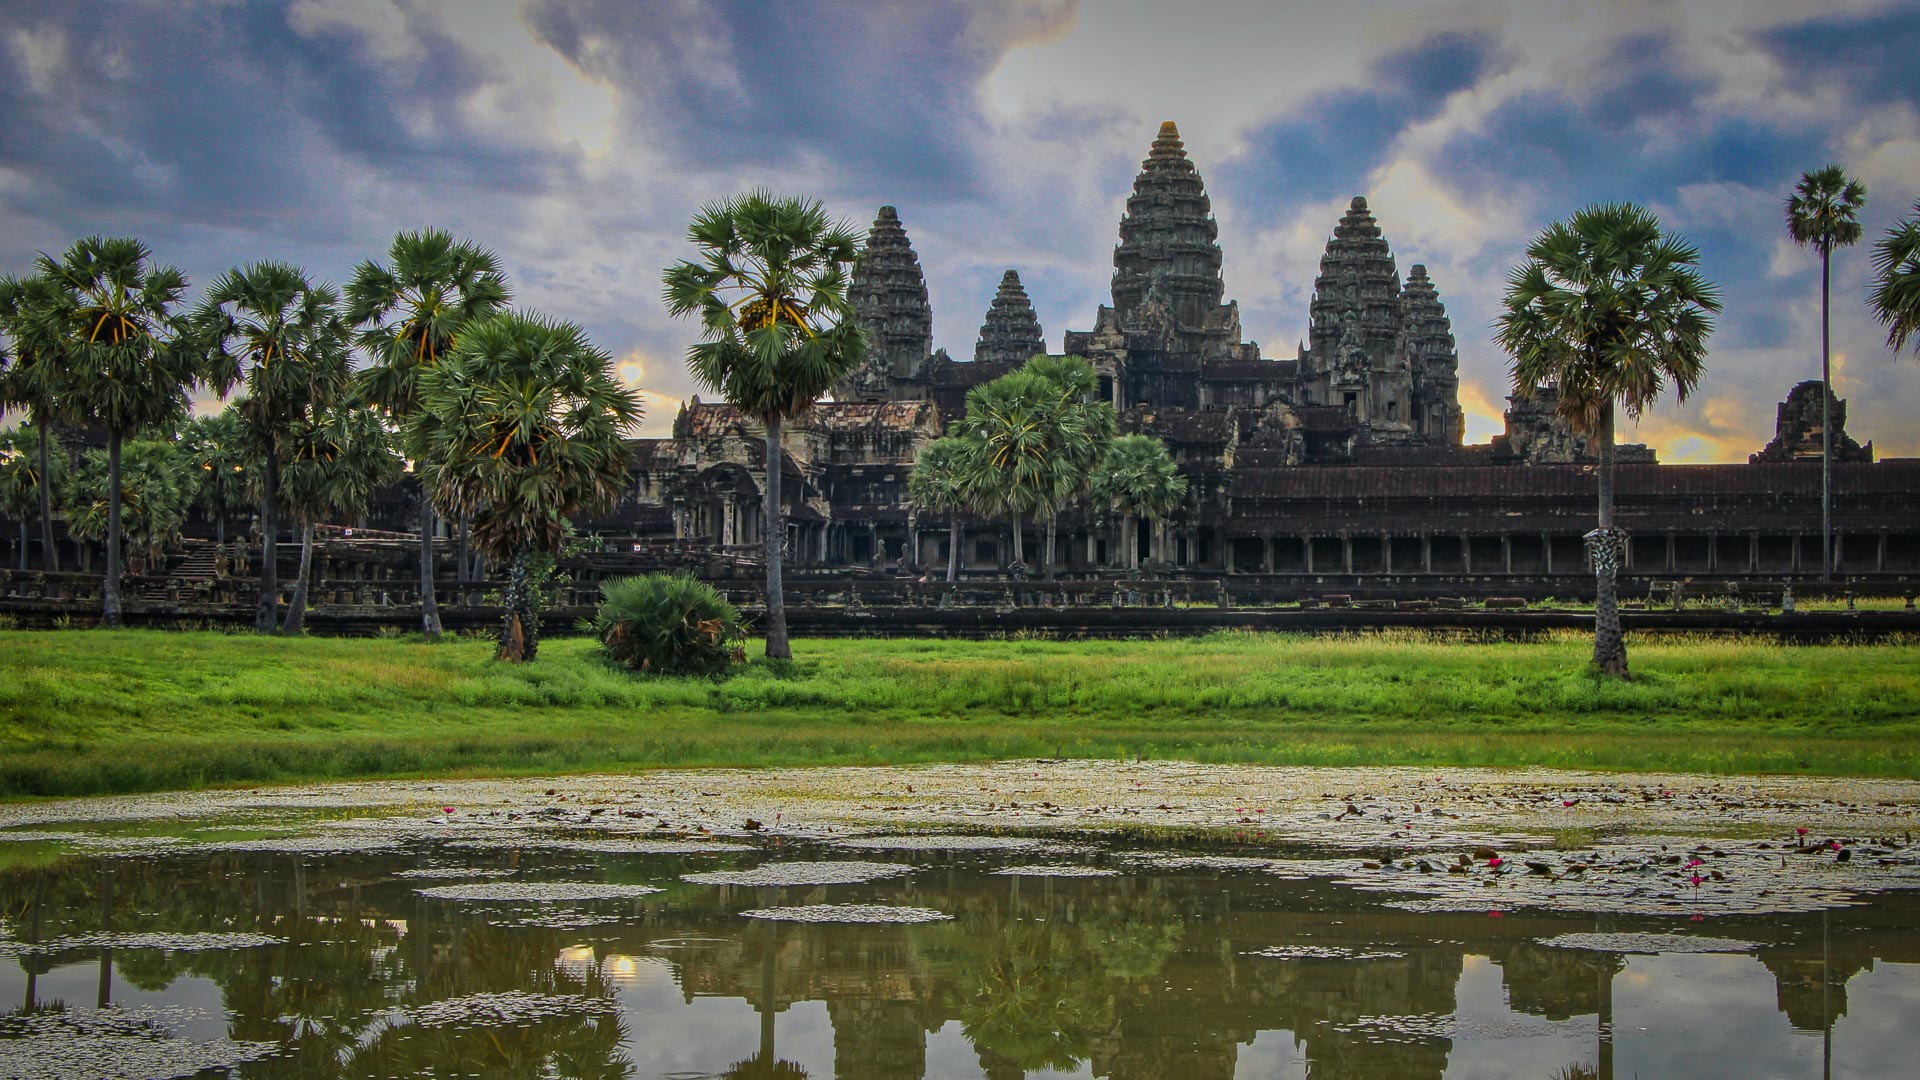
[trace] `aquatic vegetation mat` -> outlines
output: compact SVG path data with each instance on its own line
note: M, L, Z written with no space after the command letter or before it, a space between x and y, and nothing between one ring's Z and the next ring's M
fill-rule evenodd
M14 1080L71 1080L78 1077L112 1077L118 1080L166 1080L239 1067L275 1055L280 1049L273 1043L221 1040L195 1041L175 1036L175 1026L203 1018L199 1011L172 1007L146 1007L85 1012L52 1011L0 1016L0 1074Z
M424 1028L459 1027L499 1027L520 1026L539 1022L614 1015L620 1008L619 1002L610 999L568 994L544 994L520 991L481 993L444 999L406 1010L404 1018Z
M861 904L836 905L829 904L764 908L741 911L740 915L747 918L785 922L866 924L878 925L931 923L952 920L951 915L933 909L917 907Z
M1001 868L993 871L994 875L1003 876L1036 877L1085 878L1110 877L1119 876L1119 871L1113 869L1093 866L1070 864L1028 864Z
M517 871L510 869L462 867L428 867L396 871L394 877L404 879L449 879L460 878L489 879L502 878L514 875Z
M52 954L75 949L103 949L120 950L149 949L175 952L186 951L219 951L281 945L288 939L265 934L242 932L169 933L163 932L97 932L59 937L35 944L13 941L0 941L0 955Z
M1028 837L951 834L907 834L857 837L835 841L834 846L858 850L979 852L1029 850L1053 846L1049 841Z
M1550 947L1605 952L1649 954L1694 953L1739 953L1753 951L1760 947L1758 943L1718 937L1651 933L1576 932L1543 939L1538 943Z
M445 900L488 902L538 902L542 903L636 898L660 893L661 889L650 886L588 882L496 882L422 887L414 890L421 895Z
M1407 955L1404 951L1359 949L1341 946L1297 945L1281 945L1243 952L1242 955L1274 959L1291 960L1321 959L1350 961L1400 958Z
M681 880L695 884L738 886L811 886L868 883L911 874L921 868L913 865L856 861L773 863L749 870L701 872L682 874Z

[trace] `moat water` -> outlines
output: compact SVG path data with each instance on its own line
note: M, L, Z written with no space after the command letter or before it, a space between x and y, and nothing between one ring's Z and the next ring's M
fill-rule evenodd
M1787 914L1598 914L1560 909L1404 905L1341 874L1315 874L1309 857L1268 862L1224 849L990 838L904 846L696 836L644 842L602 831L478 837L465 830L246 827L124 821L101 831L0 833L0 1076L844 1078L1081 1077L1141 1078L1876 1077L1911 1075L1920 1041L1920 892L1894 891Z

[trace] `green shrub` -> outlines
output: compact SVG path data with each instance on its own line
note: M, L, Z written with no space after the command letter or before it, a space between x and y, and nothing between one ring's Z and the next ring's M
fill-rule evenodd
M734 665L745 662L741 613L711 586L684 575L647 575L613 580L602 584L603 597L594 626L608 656L630 669L647 674L714 676L724 674Z

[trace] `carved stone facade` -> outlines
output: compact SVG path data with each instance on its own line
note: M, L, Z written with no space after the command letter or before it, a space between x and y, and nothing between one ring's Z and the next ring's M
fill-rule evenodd
M1098 307L1091 330L1066 332L1063 351L1092 363L1123 429L1165 441L1190 485L1186 502L1166 520L1136 532L1143 564L1202 573L1389 575L1567 574L1586 570L1579 536L1593 527L1593 448L1555 414L1552 388L1509 400L1504 436L1466 447L1455 335L1427 266L1414 263L1404 278L1365 198L1355 198L1331 231L1308 308L1309 336L1292 359L1264 358L1257 343L1243 341L1238 306L1225 298L1222 253L1203 180L1171 123L1162 126L1134 182L1113 254L1112 304ZM893 206L878 212L853 292L872 343L868 363L786 435L783 481L795 565L938 568L948 561L946 521L921 521L906 496L917 451L963 414L966 391L1010 371L1046 347L1040 325L1016 271L1007 270L985 315L970 362L933 348L931 306L919 259ZM1803 573L1818 536L1819 447L1819 383L1801 384L1780 407L1779 437L1745 466L1660 466L1647 446L1618 445L1620 520L1633 534L1627 557L1632 573ZM637 542L736 548L747 558L759 538L764 453L758 428L730 408L695 401L677 418L672 439L636 441L635 489L617 514L593 528ZM1845 567L1867 573L1920 571L1920 461L1869 466L1871 452L1844 435L1844 402L1835 401L1836 515ZM1056 521L1061 572L1099 572L1126 564L1113 517L1075 506ZM963 514L962 570L1001 573L1013 548L1008 523ZM1025 550L1040 550L1043 526L1026 522Z
M1796 461L1819 461L1822 457L1822 382L1810 379L1794 386L1786 399L1778 405L1775 437L1760 451L1750 456L1750 463ZM1871 462L1874 458L1871 440L1863 447L1846 433L1846 401L1836 396L1831 401L1832 426L1831 455L1834 462Z

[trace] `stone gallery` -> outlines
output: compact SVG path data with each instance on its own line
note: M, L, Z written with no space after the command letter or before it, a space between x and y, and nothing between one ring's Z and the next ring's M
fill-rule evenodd
M1092 363L1125 431L1163 439L1190 482L1186 502L1167 520L1138 533L1144 564L1202 574L1585 574L1581 535L1592 526L1595 480L1587 441L1554 416L1551 388L1509 402L1505 434L1484 445L1464 445L1455 342L1439 286L1419 264L1403 277L1365 198L1357 197L1334 227L1314 283L1309 338L1291 359L1270 359L1243 337L1237 303L1224 298L1223 253L1202 178L1170 121L1151 144L1120 223L1109 304L1095 311L1092 329L1066 331L1063 351ZM867 363L787 435L784 484L791 559L800 566L943 567L948 559L946 521L920 518L906 495L915 454L962 414L967 391L1046 351L1043 332L1015 269L1006 270L967 361L934 347L928 286L896 208L880 207L854 293L873 345ZM1640 574L1817 572L1820 560L1819 383L1798 385L1780 408L1778 436L1746 465L1660 465L1646 446L1618 447L1620 517L1633 536L1628 569ZM615 543L751 549L760 543L762 456L759 427L730 407L693 400L676 417L671 438L635 440L633 489L620 509L589 527ZM1844 432L1845 402L1834 402L1836 569L1852 576L1920 570L1920 460L1878 461ZM1080 505L1061 516L1058 571L1083 572L1125 566L1112 517ZM961 567L997 573L1012 558L1008 524L979 518L964 522Z

